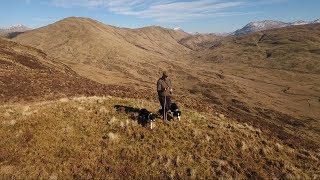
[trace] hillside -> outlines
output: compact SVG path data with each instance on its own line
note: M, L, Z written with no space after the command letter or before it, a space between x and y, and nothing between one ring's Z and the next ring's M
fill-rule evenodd
M239 121L248 123L259 128L265 133L277 137L293 147L303 147L309 149L319 149L320 136L319 87L319 55L318 51L320 42L319 36L320 30L318 25L295 26L286 28L266 31L238 37L226 37L218 40L211 36L207 37L197 36L191 37L183 32L165 29L160 27L149 27L138 29L126 29L105 25L92 19L82 18L67 18L51 25L22 34L13 40L42 49L47 54L57 58L80 75L103 84L124 85L130 94L139 94L139 98L145 96L156 101L155 84L163 69L168 70L174 84L174 90L173 99L190 108L210 112L223 112L231 118Z
M113 27L88 18L67 18L52 24L20 35L14 40L37 48L44 51L49 55L57 58L68 65L81 75L85 76L100 83L115 84L121 83L126 84L137 84L143 81L151 82L156 80L157 76L156 74L161 72L161 69L165 69L169 64L163 61L176 62L176 54L189 51L176 41L189 35L179 31L170 30L158 27L148 27L140 29L130 29Z
M230 113L234 112L245 119L252 117L252 123L256 123L259 116L266 122L281 126L279 128L307 139L314 139L314 142L319 145L320 136L319 132L320 122L320 98L319 94L320 90L320 54L318 53L320 41L320 25L306 25L266 31L258 33L237 37L229 37L220 42L220 45L213 48L193 53L193 59L197 59L200 67L210 69L219 69L221 75L225 80L229 79L231 82L225 85L229 92L234 91L233 95L222 94L221 92L213 92L220 102L224 98L230 102L224 104ZM267 125L262 123L262 127Z
M210 179L214 176L223 179L313 179L318 179L319 165L319 153L307 150L290 147L275 138L267 136L259 130L249 125L236 123L225 118L206 113L199 113L182 107L183 114L181 122L164 122L158 120L153 130L142 126L128 114L115 111L114 106L119 105L137 108L146 108L154 112L158 109L158 105L147 101L127 98L99 97L85 97L63 98L59 100L30 103L0 104L0 135L3 139L0 143L0 179L125 179L129 178L138 179L172 179L198 178Z
M41 50L4 39L0 37L0 102L40 101L39 100L53 99L70 96L81 95L103 95L108 94L122 96L134 97L134 94L138 95L133 88L129 93L127 88L120 86L102 85L86 78L80 76L67 66L61 63L56 59L49 56Z
M181 44L189 48L189 49L196 50L206 49L211 48L219 44L219 40L224 38L213 34L196 34L198 35L189 36L182 39L178 41Z

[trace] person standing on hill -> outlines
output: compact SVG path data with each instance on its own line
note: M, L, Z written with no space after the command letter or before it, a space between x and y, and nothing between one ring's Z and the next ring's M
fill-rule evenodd
M160 103L162 108L162 112L164 115L164 120L166 120L166 115L167 113L170 109L171 99L170 101L170 96L172 93L172 86L171 81L170 79L167 71L164 71L161 78L157 81L157 90Z

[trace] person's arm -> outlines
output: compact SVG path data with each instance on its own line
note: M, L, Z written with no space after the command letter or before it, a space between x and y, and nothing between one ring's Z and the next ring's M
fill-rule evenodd
M158 80L157 85L157 91L159 92L163 92L164 91L162 87L161 82L162 81Z

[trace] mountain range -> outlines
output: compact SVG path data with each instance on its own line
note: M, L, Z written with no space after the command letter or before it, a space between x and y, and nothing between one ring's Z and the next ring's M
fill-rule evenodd
M271 20L267 20L252 22L249 23L242 28L235 31L231 33L208 33L204 35L207 35L221 36L236 35L241 35L250 33L255 32L263 31L265 30L279 28L291 26L302 25L320 23L320 19L316 19L318 20L310 21L306 21L300 20L292 22L286 23L286 22ZM32 29L28 27L21 24L20 24L8 27L0 27L0 36L5 37L11 38L19 34ZM204 33L200 33L196 32L197 33L189 32L185 32L182 28L178 27L174 28L173 29L173 30L192 35L199 35Z
M17 35L18 34L22 33L26 31L30 30L32 29L21 24L17 24L19 25L16 25L8 27L0 27L0 37L3 36L1 37L6 37L11 38Z
M272 29L286 27L291 26L302 25L311 24L320 23L320 19L318 19L314 21L301 21L303 20L288 23L280 21L268 20L253 22L247 24L247 25L240 29L235 31L235 32L231 34L235 35L239 35L262 31Z

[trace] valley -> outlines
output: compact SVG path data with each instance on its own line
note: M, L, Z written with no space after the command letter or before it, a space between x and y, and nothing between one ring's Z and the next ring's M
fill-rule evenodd
M178 102L189 104L182 99L194 99L219 111L223 111L232 116L248 121L262 127L267 123L290 134L297 134L309 140L303 144L318 147L320 136L319 131L320 115L319 90L320 84L319 53L313 53L319 43L320 26L316 24L301 26L294 26L239 36L216 37L213 35L191 36L183 32L157 27L148 27L136 29L119 28L103 24L92 19L71 17L45 27L22 34L15 38L15 41L41 49L49 55L58 59L82 76L102 84L115 85L122 85L140 91L147 91L151 96L155 95L155 82L160 76L163 70L168 70L174 83L174 99ZM296 120L300 126L296 127ZM255 121L258 117L261 121Z

